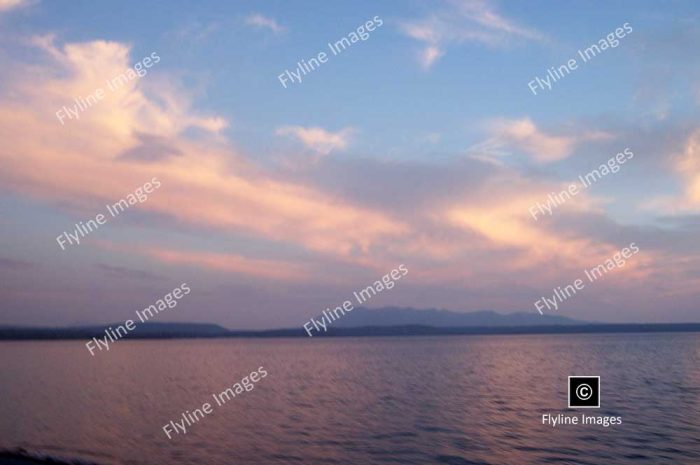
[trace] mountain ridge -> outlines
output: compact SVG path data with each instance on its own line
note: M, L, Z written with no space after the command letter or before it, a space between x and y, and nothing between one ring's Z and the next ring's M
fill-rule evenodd
M502 314L494 311L460 312L437 309L417 309L409 307L384 307L376 309L359 307L328 324L327 332L314 332L313 337L418 336L453 335L473 335L562 334L633 332L700 332L700 323L615 323L585 322L558 315L543 315L521 312ZM257 330L243 330L229 329L213 323L146 322L137 325L135 329L126 335L124 339L224 338L273 338L280 337L309 338L303 327ZM87 325L67 327L40 327L0 325L0 340L90 339L94 337L104 337L106 328L115 328L124 323L113 323L104 325Z
M395 307L389 306L374 309L359 307L346 314L333 323L337 327L389 326L422 325L435 327L476 326L482 327L499 326L526 326L588 324L586 322L559 315L540 315L536 313L521 312L501 313L489 310L470 312L458 312L449 310L432 308L426 309L419 309L411 307Z

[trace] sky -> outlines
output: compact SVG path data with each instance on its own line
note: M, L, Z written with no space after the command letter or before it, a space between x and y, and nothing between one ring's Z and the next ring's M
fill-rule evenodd
M604 276L544 312L593 322L699 322L700 263L700 64L698 57L700 5L693 1L615 1L604 5L583 1L500 2L483 0L419 1L123 2L0 0L0 323L47 326L122 322L185 282L193 290L160 320L210 322L240 329L298 327L328 307L334 307L403 264L408 275L366 303L371 307L390 306L539 313L534 303L585 276L585 271L618 258ZM148 183L150 193L72 244L56 238L98 215ZM623 162L585 188L578 179L621 154ZM578 182L578 192L547 211L537 207ZM322 51L327 58L304 74L298 68ZM577 52L598 43L597 54L585 62ZM345 38L347 46L334 56L327 45ZM632 244L639 251L620 261L619 254ZM575 69L550 73L575 58Z

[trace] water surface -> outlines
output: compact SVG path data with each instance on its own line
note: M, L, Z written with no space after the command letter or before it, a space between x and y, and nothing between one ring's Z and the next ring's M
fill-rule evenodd
M662 334L482 336L305 339L249 339L120 341L92 358L81 341L0 342L0 447L18 447L109 464L495 464L700 464L700 334ZM569 426L553 428L541 424L542 413L567 413L567 375L601 375L603 408L587 413L621 416L624 424L606 428L599 426ZM196 408L262 365L269 374L254 388L227 403L170 441L160 428L171 419L176 421L182 412Z

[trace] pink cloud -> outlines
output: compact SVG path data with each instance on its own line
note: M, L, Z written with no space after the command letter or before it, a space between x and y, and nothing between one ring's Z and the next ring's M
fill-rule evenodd
M580 251L590 244L586 237L570 233L543 243L546 225L532 222L526 208L559 186L535 184L504 168L470 192L417 207L403 216L379 206L365 206L299 181L266 171L240 153L219 133L224 120L215 115L198 114L189 95L155 68L82 113L79 119L62 126L56 119L55 111L76 96L89 94L116 73L122 73L130 64L130 49L120 43L100 41L57 47L49 37L36 42L46 58L39 73L14 62L17 79L6 87L0 97L0 138L5 143L0 153L0 182L6 188L63 208L97 213L156 175L163 185L137 208L142 212L157 214L189 228L212 229L298 248L314 261L314 268L274 258L274 248L264 259L237 253L204 252L158 247L144 248L136 252L166 263L249 275L258 278L319 280L329 275L319 264L333 264L337 270L360 267L384 273L400 262L422 264L413 279L456 284L469 278L475 287L483 283L483 277L522 272L521 282L541 287L543 278L561 279L562 273L574 273L581 264L592 263L610 251L610 246L581 258ZM502 133L536 153L544 151L548 159L569 153L572 142L566 137L542 133L530 120L507 124ZM296 126L282 130L321 152L347 146L347 129L337 132ZM148 156L143 140L160 141L178 156ZM591 205L583 195L565 211L591 211ZM187 128L206 129L196 140L185 136ZM138 148L139 157L122 157Z
M491 122L490 129L494 137L487 145L492 147L509 146L523 151L536 161L540 163L548 163L558 161L569 157L580 143L587 141L610 139L612 135L598 131L583 130L578 133L556 134L542 131L530 118L526 117L521 119L502 119Z
M355 131L351 128L345 128L336 132L331 132L319 127L287 126L283 126L276 130L276 135L293 137L308 148L321 155L327 155L335 150L345 150L349 144L351 135Z
M516 40L542 41L542 34L533 29L522 26L498 13L490 2L479 0L455 0L457 1L439 2L440 7L432 14L424 18L404 21L400 25L400 30L407 36L423 43L424 47L419 54L419 62L423 68L428 69L441 57L445 54L446 48L451 45L473 42L484 44L491 47L499 47Z
M80 118L61 125L54 115L57 110L77 96L85 96L104 86L105 80L129 68L129 48L114 42L98 41L57 47L51 38L41 38L34 43L51 58L41 73L23 73L3 97L0 109L0 133L5 145L0 155L0 181L7 188L54 203L74 208L90 208L117 200L156 175L163 185L140 209L168 216L184 223L246 233L276 241L295 244L353 262L368 254L370 246L382 238L400 236L408 231L404 224L384 213L353 205L300 184L269 175L256 167L217 136L188 139L182 134L187 128L198 127L216 133L223 125L222 118L197 115L187 94L158 74L155 66L147 76L130 82L80 114ZM155 140L168 140L177 157L152 157L149 162L125 158L119 155L141 146L145 128ZM346 133L332 134L312 130L303 133L309 143L336 147L345 144Z

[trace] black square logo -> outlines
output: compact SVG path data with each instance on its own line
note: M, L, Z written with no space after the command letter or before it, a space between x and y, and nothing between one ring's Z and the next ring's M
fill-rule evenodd
M600 376L568 376L568 408L600 408Z

